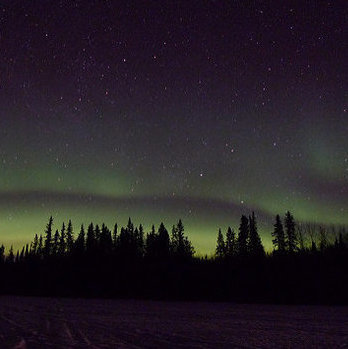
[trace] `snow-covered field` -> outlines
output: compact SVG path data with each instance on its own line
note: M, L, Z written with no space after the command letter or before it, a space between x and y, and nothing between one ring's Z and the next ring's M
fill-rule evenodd
M245 305L225 303L165 302L120 300L99 300L13 297L0 297L0 348L65 348L211 348L348 348L348 307L294 306L259 305Z

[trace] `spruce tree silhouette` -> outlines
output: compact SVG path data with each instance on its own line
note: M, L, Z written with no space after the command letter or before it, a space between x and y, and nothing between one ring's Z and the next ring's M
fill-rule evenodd
M176 226L173 226L172 233L171 245L172 253L174 257L180 260L187 260L192 258L195 252L193 247L191 243L188 238L184 235L184 227L181 219L180 218Z
M38 244L39 243L38 234L35 234L34 240L31 242L31 246L30 251L31 255L35 256L37 254Z
M86 250L88 253L89 254L94 254L94 253L96 249L96 240L93 223L90 223L88 227L86 241Z
M85 251L85 232L83 224L82 223L79 234L75 241L74 251L75 251L78 256L82 256Z
M100 253L100 238L101 232L98 224L96 224L94 229L95 243L94 250L95 248L96 255L99 255Z
M135 227L132 240L132 244L135 252L134 251L134 256L137 258L141 256L138 248L139 238L139 232L138 227Z
M236 244L236 240L234 230L230 227L228 227L226 234L226 241L225 245L226 249L226 256L227 258L231 258L235 256L237 252Z
M56 229L53 240L52 249L52 253L55 257L59 252L59 241L60 235L58 229Z
M144 249L145 244L144 239L144 230L142 224L140 224L139 227L137 237L137 247L138 255L141 257L143 257L145 252Z
M39 241L37 251L37 256L41 259L43 256L44 249L43 244L43 239L42 234L40 234L39 239Z
M138 254L137 245L138 242L135 235L134 225L132 222L130 217L128 220L127 227L125 228L121 228L119 239L119 251L123 258L125 258L128 260L132 260L136 259Z
M156 236L155 227L153 224L151 230L146 236L145 251L146 257L150 259L155 259L156 257Z
M59 241L58 254L63 257L66 251L66 241L65 228L65 224L63 221L60 235Z
M272 236L275 238L272 240L274 247L274 249L279 253L284 253L286 249L285 238L283 227L281 220L279 215L276 215L276 221L274 225L274 231L272 232Z
M170 253L170 240L168 232L163 223L162 221L159 227L158 232L156 239L157 241L158 242L154 245L157 250L157 257L160 259L165 260L169 257Z
M291 213L287 210L285 217L284 223L285 227L286 243L287 251L288 249L289 253L293 253L298 247L298 242L295 229L295 223L294 218Z
M69 220L66 233L66 248L68 253L72 253L73 252L74 240L73 232L73 228L71 220Z
M225 257L226 256L226 252L224 239L223 235L220 228L219 228L217 238L217 243L215 253L216 258L221 259Z
M250 256L257 257L263 257L265 254L264 248L262 244L261 239L258 233L256 220L254 212L252 212L252 214L249 218L249 241L248 248Z
M49 221L46 227L45 236L44 246L44 250L43 252L46 257L50 255L51 255L52 243L52 230L53 220L52 216L50 216Z
M110 255L112 251L112 239L111 232L103 222L100 236L100 253L104 254L105 255Z
M116 249L118 237L117 235L118 231L118 227L117 223L115 223L112 235L113 250L115 251Z
M249 222L248 218L244 215L242 215L239 228L238 239L238 255L243 258L247 256L248 252L248 248L249 230Z

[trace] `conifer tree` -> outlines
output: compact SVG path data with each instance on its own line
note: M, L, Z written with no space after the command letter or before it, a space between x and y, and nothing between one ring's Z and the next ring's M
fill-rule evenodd
M249 218L249 241L248 247L249 253L251 256L258 257L264 256L265 254L264 248L262 244L261 239L258 233L256 220L254 212L252 212L252 214Z
M95 248L98 252L99 251L100 245L100 241L101 231L98 224L96 224L95 227Z
M128 253L129 239L129 235L127 229L123 227L121 227L119 238L119 251L123 254L124 254L126 250Z
M86 249L88 253L91 253L95 251L96 243L95 233L93 223L90 223L88 227L86 241Z
M164 259L168 257L169 257L170 251L170 240L168 232L163 223L162 221L161 223L158 230L156 247L158 251L158 257Z
M134 226L132 222L130 216L128 220L127 226L126 228L130 236L133 237L134 230Z
M66 244L67 252L70 253L73 251L74 242L73 229L72 223L71 220L69 220L66 233Z
M291 253L292 253L297 250L298 245L297 236L296 238L295 223L294 218L289 211L287 211L285 217L284 223L285 227L286 244L287 250Z
M139 227L138 232L137 243L137 247L139 255L142 256L144 255L144 230L142 224L140 224Z
M138 246L139 232L138 227L135 227L132 239L131 240L132 248L134 251L135 256L138 257L140 256L140 252L138 248Z
M188 239L184 234L184 227L182 222L180 218L176 226L173 226L172 233L172 239L171 243L173 255L178 258L181 259L189 259L193 257L194 253L194 249L191 243Z
M74 250L79 254L83 254L83 253L85 250L85 233L83 224L81 224L81 226L79 234L75 242L75 246Z
M248 250L249 229L249 222L248 218L244 215L242 215L240 224L239 228L238 239L238 252L239 256L243 257L247 256Z
M272 236L275 238L272 240L274 247L278 252L283 253L285 252L286 245L285 244L285 239L283 227L281 220L279 215L276 215L276 221L274 225L274 231L272 232Z
M216 258L220 258L221 259L225 257L225 244L223 235L220 228L219 229L218 231L217 242L215 254Z
M34 239L31 243L30 253L33 255L36 255L37 253L39 238L38 240L38 236L36 233Z
M122 256L128 259L133 259L138 256L138 254L137 243L138 243L136 235L138 235L138 229L135 230L130 218L129 217L128 223L126 228L121 228L119 239L119 251L121 252Z
M117 223L115 223L112 236L113 248L116 249L117 243L117 233L118 227Z
M152 225L151 232L148 233L146 237L145 249L146 255L146 256L150 258L154 258L156 255L156 249L155 245L156 237L155 227L156 226Z
M112 250L112 239L111 232L103 222L102 226L100 238L100 243L101 253L106 254L110 254Z
M55 255L57 255L59 251L59 243L60 235L58 229L56 229L53 240L52 250L52 254Z
M230 258L236 255L236 242L234 230L230 228L232 227L228 227L226 235L226 241L225 245L226 249L226 257L229 258Z
M37 251L37 255L41 258L43 255L44 249L43 242L43 238L41 234L40 233L39 239Z
M65 254L66 250L66 239L65 228L65 224L63 221L60 234L59 243L58 253L61 257L62 256Z
M46 257L50 255L51 254L52 244L52 230L53 220L52 216L50 216L49 221L46 227L45 233L44 250L43 252Z
M119 250L123 257L128 257L126 258L132 257L132 239L130 231L132 231L131 229L125 228L122 227L120 231L119 242Z

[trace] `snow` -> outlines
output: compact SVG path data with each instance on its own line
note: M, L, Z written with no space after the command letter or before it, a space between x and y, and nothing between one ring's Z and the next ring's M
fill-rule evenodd
M18 297L4 296L0 298L0 349L13 348L21 349L40 348L160 348L330 348L348 347L348 307L255 305L248 305L228 303L172 302L129 300L71 299Z

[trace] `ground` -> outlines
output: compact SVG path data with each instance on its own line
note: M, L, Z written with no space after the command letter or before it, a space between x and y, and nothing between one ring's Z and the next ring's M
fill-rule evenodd
M225 303L138 301L134 300L98 300L76 299L41 298L2 296L0 300L0 349L45 348L173 348L348 348L348 307L307 306L250 305Z

